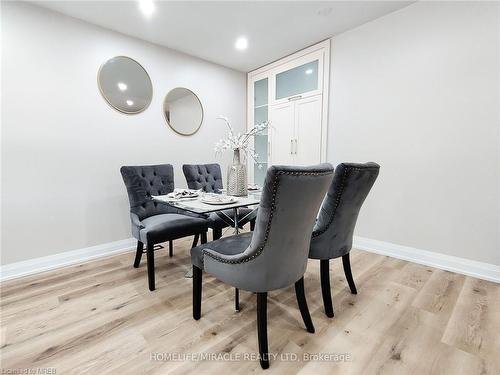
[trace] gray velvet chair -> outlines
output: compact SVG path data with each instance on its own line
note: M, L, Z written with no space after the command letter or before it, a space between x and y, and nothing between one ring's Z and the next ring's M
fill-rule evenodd
M160 243L169 241L169 255L173 256L173 240L191 235L200 236L202 243L206 243L206 234L208 230L208 225L206 220L199 218L187 216L171 206L153 201L150 195L164 195L174 191L174 175L172 165L164 164L162 165L140 166L123 166L120 170L122 177L127 189L129 199L132 234L138 241L134 267L139 267L145 243L146 245L147 264L149 288L152 292L155 288L154 257L154 245Z
M344 272L352 294L358 294L352 275L349 254L352 247L354 229L361 207L378 176L380 167L378 164L370 162L365 164L345 163L339 164L335 170L334 178L320 211L319 216L314 226L310 246L309 258L320 260L320 273L322 293L325 311L328 317L334 317L331 295L329 273L329 260L342 257Z
M273 166L268 169L263 190L254 232L227 237L193 248L191 252L193 267L193 316L197 321L201 317L202 270L233 287L257 293L257 319L259 348L261 366L265 369L269 366L267 332L267 292L286 287L294 284L299 308L308 332L314 332L314 327L308 310L304 292L303 276L307 265L310 238L315 219L323 199L332 181L333 169L329 163L316 166L302 167Z
M222 174L220 164L187 164L183 165L183 171L189 189L200 190L201 188L204 192L217 193L221 193L223 186ZM234 214L232 210L227 210L222 213L217 212L211 213L206 216L209 226L213 232L213 239L216 240L222 236L222 229L230 225L224 219L225 215L232 218ZM250 221L250 229L253 230L255 225L256 212L250 208L240 208L238 219L241 227Z

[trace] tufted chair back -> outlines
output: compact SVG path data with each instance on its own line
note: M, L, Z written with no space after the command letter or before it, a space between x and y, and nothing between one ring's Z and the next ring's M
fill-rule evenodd
M122 166L120 170L122 177L127 189L130 205L130 209L131 213L137 215L140 221L154 215L169 213L173 211L168 205L155 202L151 199L151 195L164 195L174 191L174 174L172 165L168 164L161 165L141 166Z
M342 163L337 166L332 184L322 205L312 236L309 257L315 259L333 259L347 254L352 249L353 235L359 212L379 173L380 166L372 162L363 164L351 163Z
M183 167L183 172L187 182L188 188L198 190L202 188L204 192L219 193L223 186L221 168L219 164L202 164L198 165L194 164L185 164Z

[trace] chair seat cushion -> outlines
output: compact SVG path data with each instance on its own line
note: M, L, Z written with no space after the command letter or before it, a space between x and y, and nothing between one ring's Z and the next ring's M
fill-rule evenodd
M228 219L226 218L223 219L221 216L227 215L232 221L234 217L234 210L232 209L222 210L223 214L220 212L213 212L208 215L209 227L218 229L223 228L229 226L227 223ZM247 223L256 217L257 211L253 212L255 209L244 207L239 208L239 213L238 217L240 221L240 226Z
M192 264L196 266L201 269L203 269L203 249L210 249L224 255L234 255L242 253L247 249L250 244L252 238L253 232L249 232L241 234L222 238L221 239L204 244L198 246L191 249L191 256Z
M140 240L144 243L158 243L204 232L208 231L208 224L206 220L201 218L197 218L179 214L161 214L157 215L151 216L141 221L143 228L140 229Z

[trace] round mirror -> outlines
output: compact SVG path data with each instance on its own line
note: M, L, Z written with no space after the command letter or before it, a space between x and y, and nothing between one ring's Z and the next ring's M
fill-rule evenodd
M118 56L110 59L103 64L100 69L98 75L98 83L101 93L105 99L112 107L121 112L129 114L134 114L144 111L149 105L152 99L152 93L153 93L151 80L145 69L136 61L128 57L122 56Z
M184 88L174 88L165 97L163 105L163 110L165 118L170 127L176 132L182 135L191 135L197 132L201 125L203 120L203 110L202 105L199 99L191 90Z

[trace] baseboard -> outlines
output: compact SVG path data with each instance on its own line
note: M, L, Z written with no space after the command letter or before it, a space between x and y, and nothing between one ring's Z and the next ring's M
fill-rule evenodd
M129 251L136 246L137 240L130 238L126 239L85 248L56 254L52 255L4 265L0 267L0 281L4 281L34 274L91 260L97 258L121 253Z
M478 278L494 282L500 283L500 266L447 255L391 243L359 237L354 237L354 247L358 249L409 261ZM0 267L0 282L51 270L95 259L100 257L114 255L132 250L136 245L136 239L127 239L76 250L4 265Z
M354 237L353 247L359 249L408 261L474 277L498 283L500 283L500 266L476 261L464 258L457 257L395 244L376 240L359 237Z

